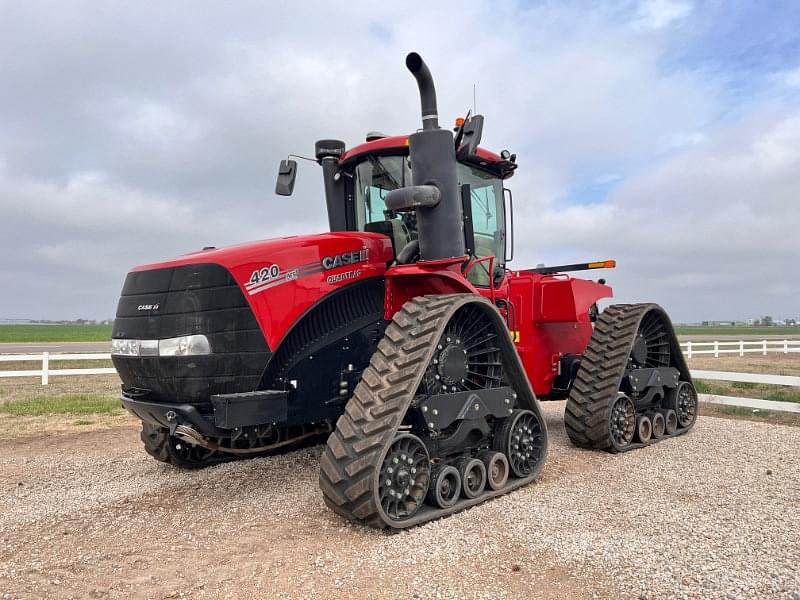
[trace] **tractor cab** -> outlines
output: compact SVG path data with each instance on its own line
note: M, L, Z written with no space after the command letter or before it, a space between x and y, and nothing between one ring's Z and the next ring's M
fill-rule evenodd
M364 143L346 151L343 143L335 140L322 140L316 144L316 158L322 166L331 231L362 231L385 234L391 238L397 263L415 262L418 258L418 232L416 211L391 210L385 201L390 192L412 186L412 170L407 136L386 136L370 133ZM457 164L457 176L464 221L464 246L472 259L492 259L495 278L501 278L511 257L513 244L511 240L512 206L510 190L504 187L504 180L512 176L516 167L515 158L505 150L501 156L478 147L474 154L467 156ZM489 287L489 260L480 260L468 271L467 278L474 286Z

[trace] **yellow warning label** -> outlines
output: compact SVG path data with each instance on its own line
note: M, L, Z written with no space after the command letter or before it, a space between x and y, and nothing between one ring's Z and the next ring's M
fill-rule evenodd
M513 330L509 332L514 343L519 343L520 339L520 332L517 330Z

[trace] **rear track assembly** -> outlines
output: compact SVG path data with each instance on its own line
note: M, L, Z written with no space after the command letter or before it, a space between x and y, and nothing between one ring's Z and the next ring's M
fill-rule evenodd
M533 481L543 466L547 448L547 434L538 402L531 389L502 317L488 300L472 294L417 297L409 302L395 315L327 443L320 465L320 485L327 505L341 515L377 528L401 529L457 512ZM476 317L487 323L470 328Z
M637 448L670 437L686 433L694 424L697 414L697 395L670 320L662 308L654 304L621 304L610 306L600 314L569 395L565 412L565 427L570 440L579 447L619 452Z

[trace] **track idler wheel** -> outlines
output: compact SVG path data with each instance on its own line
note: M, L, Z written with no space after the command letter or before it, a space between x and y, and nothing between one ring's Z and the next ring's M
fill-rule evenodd
M664 415L665 423L665 431L667 435L673 435L677 430L677 415L673 409L666 410Z
M461 476L462 486L462 495L466 498L470 499L478 497L483 491L486 485L487 472L483 462L479 459L475 458L462 459L458 464L458 469Z
M647 443L650 439L652 435L653 428L652 423L649 417L643 415L638 418L637 425L637 437L640 443Z
M508 459L510 470L516 477L525 477L529 475L540 461L543 447L543 437L541 424L535 414L529 410L517 409L508 417L499 422L500 430L495 434L494 449L505 454Z
M632 400L625 394L619 393L609 411L609 430L612 444L614 449L620 451L625 449L633 440L636 430L636 420L635 407Z
M427 496L428 502L434 506L444 509L452 507L458 501L461 490L461 476L458 469L450 465L443 465L436 470L433 474Z
M682 428L688 428L692 426L696 420L698 409L698 397L695 389L693 385L687 381L683 381L678 384L673 393L673 404L670 408L676 411L678 426Z
M487 484L490 489L495 490L499 490L506 484L509 474L509 462L505 455L501 452L484 451L479 454L479 458L482 460L487 472Z
M665 432L665 421L664 416L659 412L655 412L651 418L652 424L652 437L655 439L659 439L663 437Z
M385 456L379 475L379 496L382 507L387 516L396 521L400 521L413 517L421 506L428 491L430 476L430 461L428 452L423 442L417 436L405 433L396 436Z

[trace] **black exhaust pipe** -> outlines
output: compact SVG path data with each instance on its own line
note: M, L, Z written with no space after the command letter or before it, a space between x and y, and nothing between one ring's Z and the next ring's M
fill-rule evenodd
M451 131L439 128L435 88L430 71L418 53L407 54L406 65L417 81L421 100L423 129L408 137L413 187L409 189L401 189L388 192L385 202L396 210L414 210L416 214L420 259L424 261L460 257L466 255L461 201L458 191L457 168L453 135Z
M439 129L436 93L432 77L429 69L419 54L415 52L410 52L406 58L406 66L415 78L417 82L420 94L423 129Z

